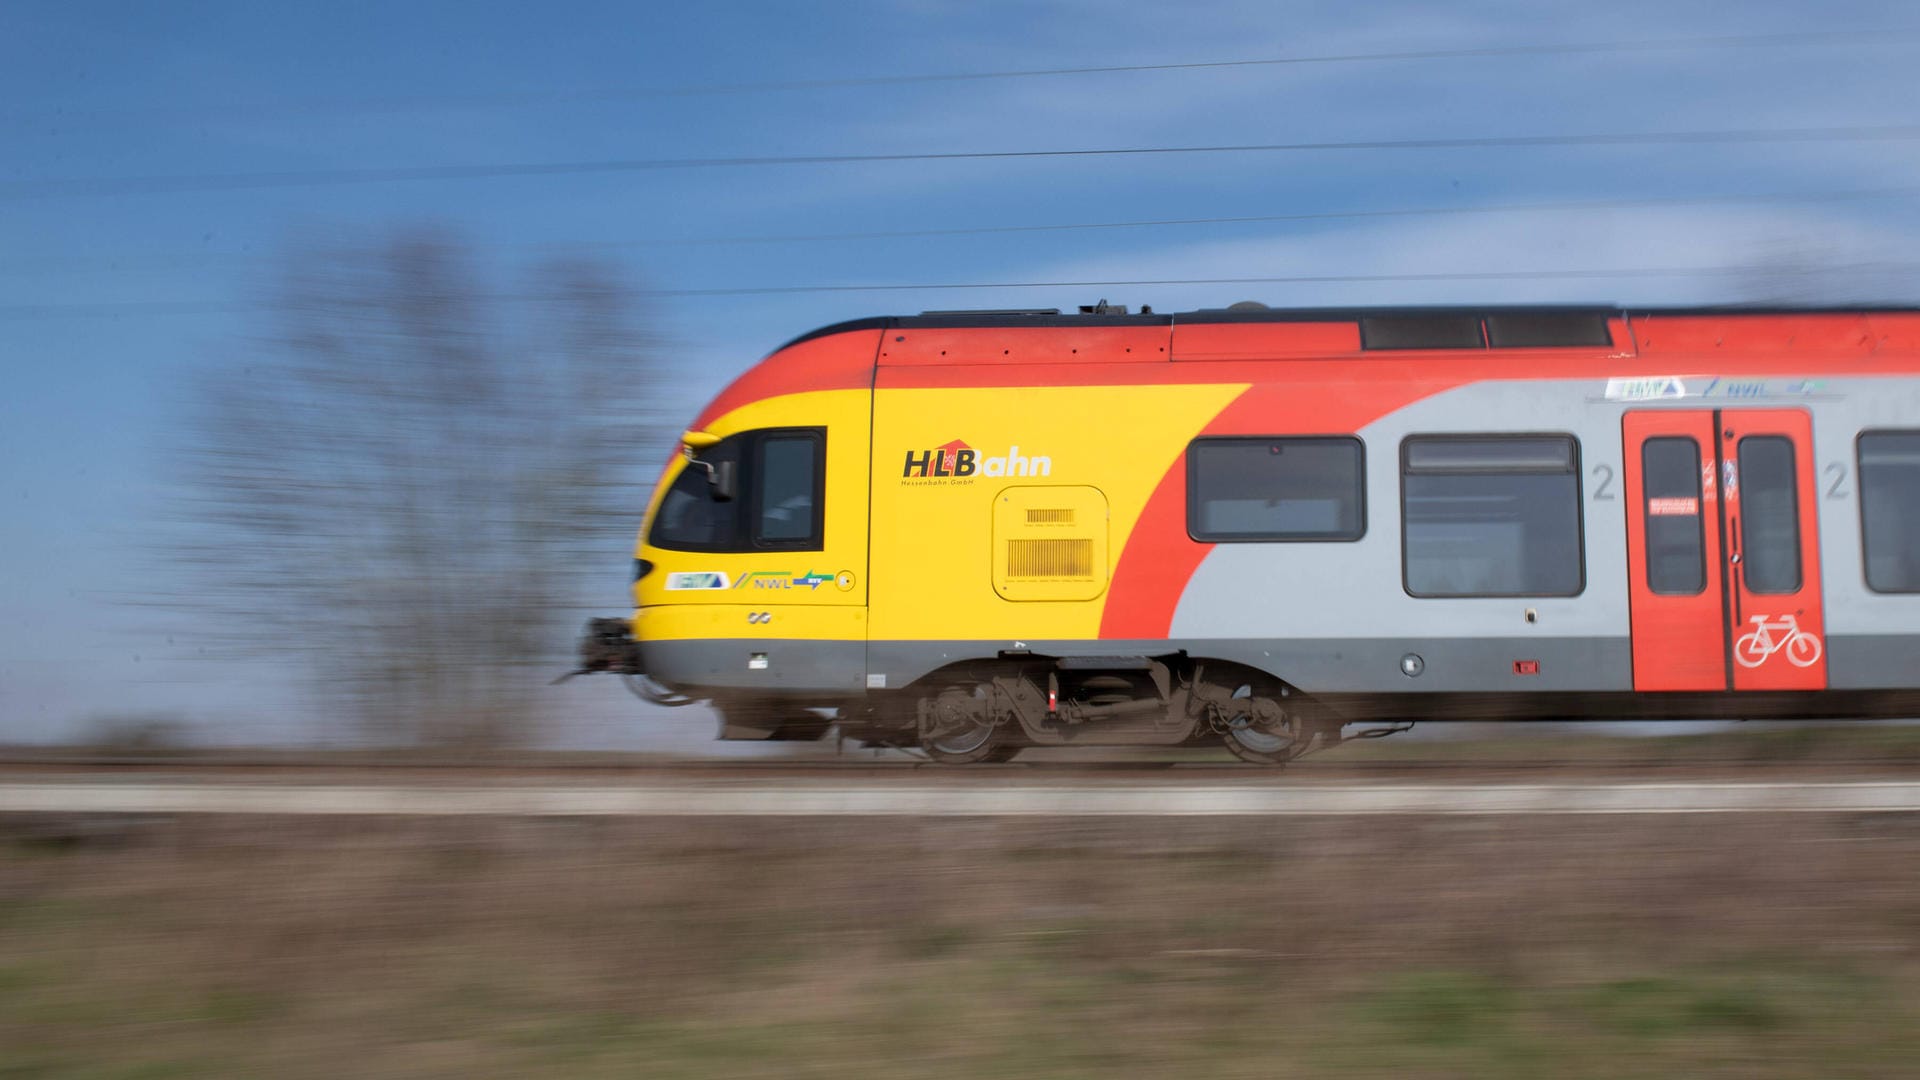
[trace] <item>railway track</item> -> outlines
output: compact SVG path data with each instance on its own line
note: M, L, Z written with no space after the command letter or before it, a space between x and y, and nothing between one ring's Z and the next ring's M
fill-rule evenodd
M1920 757L1755 758L1751 757L1557 757L1417 760L1303 760L1281 767L1251 765L1231 760L1021 760L1009 763L945 766L893 754L876 756L863 752L841 758L781 759L507 760L444 760L208 755L106 757L70 754L35 754L0 758L0 778L196 776L225 781L300 781L331 778L378 777L380 782L490 780L763 781L781 779L890 783L1103 783L1126 779L1132 782L1252 784L1382 780L1418 776L1424 781L1467 782L1522 775L1538 780L1711 778L1715 780L1801 778L1903 779L1920 777Z
M1094 817L1489 816L1709 814L1920 814L1920 780L1683 780L1651 782L1477 780L1473 782L1173 783L1050 783L888 784L826 780L735 783L713 781L424 783L412 780L263 783L190 777L99 778L70 775L50 780L0 779L0 818L16 815L163 819L177 815L368 817L572 817L691 818L707 817L1082 818Z

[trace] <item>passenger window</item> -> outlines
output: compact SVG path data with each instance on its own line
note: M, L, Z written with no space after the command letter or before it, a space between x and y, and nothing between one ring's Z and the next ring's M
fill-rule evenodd
M1743 534L1740 539L1745 588L1754 594L1784 594L1797 592L1801 585L1800 549L1794 447L1790 439L1779 436L1751 436L1738 441L1740 526Z
M1188 447L1188 533L1193 539L1208 542L1306 541L1353 541L1364 535L1364 450L1359 438L1341 437L1203 438Z
M1901 593L1920 592L1920 544L1913 539L1920 534L1920 432L1874 432L1862 434L1857 443L1859 483L1866 576L1868 586L1876 592Z
M1490 436L1412 436L1402 443L1402 475L1405 591L1417 597L1574 596L1584 589L1578 447L1572 436Z
M817 547L819 528L819 437L810 434L767 436L760 443L757 467L759 481L754 516L754 537L758 546L797 549Z
M1696 595L1705 589L1704 529L1699 445L1694 439L1683 437L1648 438L1642 446L1642 467L1647 587L1658 595Z

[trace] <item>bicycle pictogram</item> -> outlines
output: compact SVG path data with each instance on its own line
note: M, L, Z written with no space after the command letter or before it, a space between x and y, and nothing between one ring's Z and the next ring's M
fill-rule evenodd
M1744 667L1757 668L1778 652L1784 651L1789 662L1798 667L1810 667L1820 659L1823 650L1818 636L1800 628L1794 614L1784 614L1773 620L1763 615L1752 615L1753 630L1737 639L1734 650L1735 659Z

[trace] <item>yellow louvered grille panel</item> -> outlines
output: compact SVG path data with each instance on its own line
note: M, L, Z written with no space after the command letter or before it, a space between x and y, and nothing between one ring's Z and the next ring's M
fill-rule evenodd
M1099 489L1082 485L1024 485L1002 488L994 497L992 567L994 589L1003 600L1018 602L1085 602L1095 600L1106 591L1110 571L1107 499Z
M1093 577L1094 545L1090 539L1010 539L1007 544L1007 578L1012 579L1089 579Z

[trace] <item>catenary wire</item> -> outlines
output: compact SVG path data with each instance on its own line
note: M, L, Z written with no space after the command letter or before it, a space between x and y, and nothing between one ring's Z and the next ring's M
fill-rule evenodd
M626 88L601 88L547 95L438 95L144 108L112 111L62 110L58 115L68 119L146 118L176 114L203 117L210 113L258 115L263 113L305 111L380 111L445 108L502 108L601 101L608 102L711 96L1083 76L1221 70L1628 53L1682 49L1810 49L1846 45L1875 46L1896 45L1920 36L1920 28L1895 27L1882 29L1692 36L1490 46L1315 54L1147 64L1118 64L960 72L910 72L882 75ZM7 113L41 116L47 110L11 108Z
M802 293L877 292L1054 288L1085 288L1258 284L1315 284L1408 283L1467 281L1621 279L1693 276L1739 276L1777 267L1738 266L1708 266L1698 267L1593 269L1375 274L1331 274L1208 278L1001 282L774 286L646 291L645 295L665 297L708 297ZM1875 263L1821 268L1825 270L1871 270L1912 272L1920 269L1920 263Z
M1319 211L1297 213L973 226L944 228L746 235L726 235L570 242L544 241L509 246L530 249L594 250L858 241L1220 225L1241 225L1425 217L1572 212L1728 205L1814 204L1920 197L1920 185L1823 192L1730 193L1631 198ZM243 260L252 257L244 252L143 253L129 255L0 261L0 274L42 273L93 269L166 268L189 264L203 258Z
M221 192L414 181L517 178L721 168L898 163L1200 155L1243 153L1281 153L1523 149L1543 147L1588 147L1913 141L1920 138L1920 124L1782 128L1422 138L1171 146L673 158L607 159L588 161L347 168L259 172L59 178L0 182L0 200Z
M1517 213L1543 213L1750 204L1850 202L1920 196L1920 185L1824 192L1737 193L1542 202L1321 211L1299 213L982 226L808 234L776 234L625 240L540 245L576 248L613 248L769 244L924 238L1071 231L1084 231L1237 224L1259 224L1411 217L1436 217Z
M1005 289L1155 287L1210 285L1415 283L1526 280L1596 280L1700 276L1725 277L1780 270L1780 266L1722 265L1685 267L1648 267L1505 271L1459 271L1381 274L1328 274L1199 278L1155 278L1086 280L838 284L625 290L624 295L647 298L694 298L734 296L935 291L971 291ZM232 314L270 310L269 304L213 301L104 301L69 304L21 304L0 306L0 320L11 321L51 318L131 315ZM1870 262L1820 267L1823 272L1862 271L1920 273L1920 262ZM500 293L474 298L490 302L545 302L569 298L563 293Z

